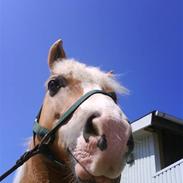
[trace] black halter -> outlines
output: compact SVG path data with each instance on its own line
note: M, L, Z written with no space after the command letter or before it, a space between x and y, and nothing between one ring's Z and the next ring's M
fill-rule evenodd
M28 160L32 157L38 154L42 154L44 155L52 161L60 166L64 166L63 162L61 162L57 160L56 159L50 150L48 145L54 141L54 138L55 134L59 128L63 125L67 123L68 120L71 116L81 104L91 96L98 93L106 95L112 98L114 97L109 93L99 90L92 90L84 95L71 106L62 116L57 122L55 126L50 130L47 129L43 127L39 124L39 120L42 108L40 109L39 113L36 118L33 129L33 134L38 136L41 137L41 142L32 149L24 153L17 161L15 165L3 174L0 177L0 181L1 181L13 172L22 165Z

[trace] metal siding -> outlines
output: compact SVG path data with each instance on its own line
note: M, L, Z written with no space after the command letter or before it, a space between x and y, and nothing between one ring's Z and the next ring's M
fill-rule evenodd
M160 171L156 173L153 177L153 183L183 183L183 159L181 159L181 160Z
M149 133L150 134L147 134L138 138L135 138L135 145L134 154L135 160L134 164L130 165L126 165L123 172L122 171L121 183L152 183L152 177L155 173L155 163L154 150L154 146L153 135Z
M135 144L134 155L135 160L133 164L131 165L126 165L122 174L120 183L183 183L183 159L163 169L156 173L155 156L155 148L154 139L152 134L147 134L145 135L137 138L136 136L135 140Z

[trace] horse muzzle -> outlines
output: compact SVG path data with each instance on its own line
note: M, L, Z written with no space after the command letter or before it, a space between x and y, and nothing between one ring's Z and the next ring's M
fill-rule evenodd
M88 179L90 175L95 177L98 183L102 182L101 179L107 183L111 183L111 181L117 179L120 175L125 163L125 157L128 151L128 140L131 134L131 129L129 123L126 121L116 119L109 116L96 114L89 117L83 129L83 135L79 136L77 140L76 147L73 152L79 163L76 164L75 169L76 175L83 180Z

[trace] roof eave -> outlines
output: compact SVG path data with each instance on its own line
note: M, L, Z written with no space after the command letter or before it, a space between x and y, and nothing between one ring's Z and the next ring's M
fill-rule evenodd
M140 118L132 123L131 124L132 128L132 132L135 133L142 130L146 129L148 127L153 126L158 123L154 121L158 118L157 117L161 119L166 120L174 124L180 125L183 126L183 120L175 117L166 113L161 112L157 110L155 110L151 112ZM168 124L170 124L169 122Z

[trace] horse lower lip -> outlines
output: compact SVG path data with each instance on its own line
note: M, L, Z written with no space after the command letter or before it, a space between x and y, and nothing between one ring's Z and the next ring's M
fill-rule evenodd
M114 183L114 180L107 178L103 176L98 176L100 177L93 177L92 179L84 180L82 180L79 176L78 178L81 183Z

